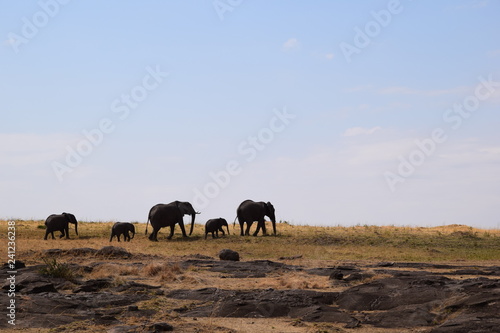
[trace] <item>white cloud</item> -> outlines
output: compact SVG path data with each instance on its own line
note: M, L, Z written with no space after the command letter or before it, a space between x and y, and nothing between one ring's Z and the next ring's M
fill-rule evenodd
M381 127L377 126L376 127L370 128L356 127L348 128L343 134L343 136L349 137L353 136L364 135L370 135L382 129Z
M372 89L372 86L370 85L360 85L354 87L343 89L343 92L347 93L362 92L368 91Z
M370 92L375 93L381 95L405 95L428 96L438 96L452 94L458 94L456 93L464 94L471 91L471 87L462 86L446 89L442 89L422 90L409 87L405 86L391 86L380 88L376 88L371 85L361 85L353 87L344 89L343 92L347 93L364 92Z
M329 60L335 59L334 58L335 55L332 53L327 53L329 54L325 54L325 58Z
M5 40L4 39L4 44L7 45L11 46L15 44L16 44L16 40L11 37L9 38Z
M339 146L325 146L315 149L305 156L280 158L251 166L259 170L259 176L269 189L267 193L275 205L280 219L310 223L316 225L394 224L399 225L437 225L457 223L486 228L496 226L498 221L495 213L499 194L497 185L500 180L498 169L500 165L500 143L493 144L479 140L475 141L455 139L437 147L434 153L426 159L404 183L400 184L395 194L391 192L383 176L384 172L397 170L401 155L406 156L414 149L416 137L402 137L400 133L387 138L353 143L346 141ZM296 195L289 196L290 191Z
M469 10L474 9L483 8L489 5L489 0L473 0L464 3L460 5L455 6L454 9L459 10Z
M496 57L500 56L500 49L495 49L497 50L493 50L489 52L488 51L488 56L491 57Z
M54 159L60 157L61 153L64 153L64 147L68 142L72 142L76 138L63 135L43 135L24 133L11 133L9 134L0 134L0 166L5 165L18 167L21 166L26 166L49 162Z
M466 87L459 87L447 89L422 90L415 89L404 86L391 86L383 88L377 90L377 94L388 95L408 95L431 96L437 96L450 94L461 93L465 93L469 89Z
M290 38L283 44L283 48L287 50L295 49L296 48L300 46L299 41L295 38Z

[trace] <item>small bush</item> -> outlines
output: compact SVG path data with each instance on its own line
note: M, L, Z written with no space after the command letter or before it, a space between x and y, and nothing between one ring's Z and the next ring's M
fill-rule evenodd
M179 264L175 263L175 264L166 263L168 264L151 264L144 267L144 271L146 275L151 277L156 276L158 277L160 281L174 281L182 274L182 270Z
M63 263L58 263L55 258L44 258L45 266L40 269L39 272L40 274L56 278L62 278L70 281L74 280L75 276L74 272L67 264Z

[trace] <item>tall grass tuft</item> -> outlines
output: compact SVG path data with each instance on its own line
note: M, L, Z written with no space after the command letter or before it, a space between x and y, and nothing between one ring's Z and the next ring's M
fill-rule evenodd
M62 278L69 281L74 281L75 277L75 274L68 264L64 263L60 263L54 258L43 258L45 265L44 267L40 268L39 273L43 275L55 278Z

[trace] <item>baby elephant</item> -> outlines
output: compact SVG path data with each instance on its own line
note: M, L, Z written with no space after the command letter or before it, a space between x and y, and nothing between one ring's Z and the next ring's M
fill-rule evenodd
M223 236L225 233L222 227L226 225L228 234L229 236L229 229L228 224L226 220L222 218L218 218L216 219L211 219L206 222L205 227L205 239L207 239L207 236L210 231L212 234L212 238L218 238L218 231L221 231Z
M124 241L130 241L133 237L134 239L135 231L135 227L132 223L126 222L116 222L113 226L111 232L110 243L115 235L116 236L119 243L120 241L120 236L123 235L124 237ZM132 234L132 237L130 237L129 232L133 233Z

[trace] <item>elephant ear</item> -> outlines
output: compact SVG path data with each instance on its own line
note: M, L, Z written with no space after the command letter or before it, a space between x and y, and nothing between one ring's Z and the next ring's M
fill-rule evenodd
M196 214L193 207L192 206L189 202L178 202L177 206L184 215L189 215Z
M270 213L272 213L270 212L274 213L274 206L269 202L267 202L266 205L266 211Z
M69 223L76 224L77 224L77 222L76 217L72 214L64 212L62 214L66 219Z
M72 223L76 225L78 223L76 217L72 214L68 214L70 218L71 223Z

